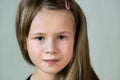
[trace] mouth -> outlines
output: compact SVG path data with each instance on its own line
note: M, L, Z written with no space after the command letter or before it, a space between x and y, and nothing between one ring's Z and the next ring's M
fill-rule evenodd
M60 60L58 59L46 59L42 61L46 62L44 63L51 64L55 64Z

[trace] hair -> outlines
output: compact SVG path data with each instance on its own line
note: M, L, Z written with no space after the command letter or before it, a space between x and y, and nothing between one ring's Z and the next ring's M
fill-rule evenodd
M72 12L75 20L75 35L74 50L74 54L71 61L70 62L65 68L58 73L56 75L55 80L99 80L92 67L90 62L89 53L89 48L87 32L87 24L85 16L82 10L79 5L74 1L76 0L67 0L70 7L69 11ZM32 65L34 65L31 60L28 54L28 52L26 46L26 40L28 36L31 24L34 18L40 10L44 7L49 10L68 10L65 7L65 0L21 0L20 4L19 5L16 17L16 34L19 46L21 50L23 57L25 60L27 62Z

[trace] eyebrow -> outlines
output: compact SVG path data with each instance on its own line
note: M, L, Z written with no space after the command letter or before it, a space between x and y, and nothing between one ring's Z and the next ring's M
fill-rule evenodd
M35 36L40 35L47 35L45 33L37 32L35 33L30 33L30 36L34 36L37 35Z
M36 35L46 35L46 34L41 32L37 32L35 33L30 33L31 36ZM57 34L71 34L71 32L63 31L61 32L54 33Z
M62 31L64 32L59 32L55 34L67 34L65 33L70 34L72 33L70 32Z

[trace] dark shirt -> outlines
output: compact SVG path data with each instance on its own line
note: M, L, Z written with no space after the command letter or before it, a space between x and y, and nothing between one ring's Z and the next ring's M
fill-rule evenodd
M25 80L30 80L30 79L32 75L31 75Z

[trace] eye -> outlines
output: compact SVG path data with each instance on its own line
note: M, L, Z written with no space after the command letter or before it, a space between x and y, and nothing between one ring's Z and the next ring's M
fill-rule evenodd
M45 40L45 37L41 36L35 38L40 41Z
M62 40L66 39L66 36L62 35L61 35L59 36L58 36L57 40Z

